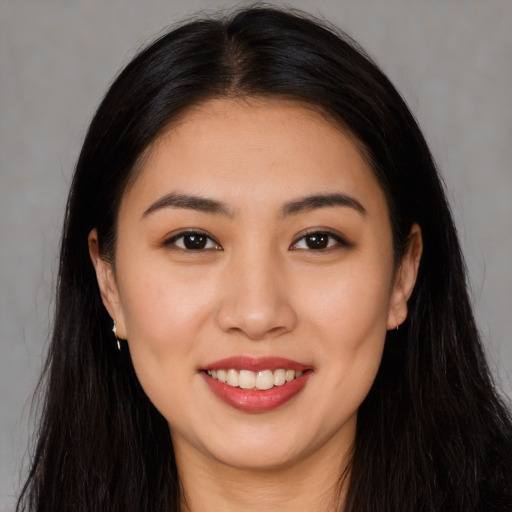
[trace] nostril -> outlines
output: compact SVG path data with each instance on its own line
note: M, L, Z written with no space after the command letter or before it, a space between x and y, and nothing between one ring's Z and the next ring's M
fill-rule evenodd
M272 337L281 335L286 333L289 330L284 326L280 326L270 329L267 333L267 337Z
M216 313L218 324L223 331L235 335L242 335L252 340L259 340L282 335L294 329L296 322L296 313L285 297L279 297L280 294L265 297L265 301L253 290L244 294L238 293L222 304Z
M245 337L251 340L263 340L280 336L287 333L290 329L285 326L276 326L269 329L264 326L259 327L254 325L249 326L247 325L240 327L230 327L225 331L229 334L236 335L240 335Z

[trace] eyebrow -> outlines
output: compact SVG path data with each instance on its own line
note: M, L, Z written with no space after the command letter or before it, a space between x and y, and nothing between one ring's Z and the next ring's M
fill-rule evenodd
M142 216L143 218L154 212L164 208L187 209L213 214L220 214L230 216L232 215L229 209L225 204L215 200L207 198L180 194L170 193L157 200L147 209L145 211Z
M213 214L219 214L227 216L234 216L228 205L213 199L198 196L170 193L160 198L144 211L143 218L158 210L166 208L183 209L188 209ZM280 211L280 216L284 217L322 208L339 206L351 208L360 213L366 216L367 211L359 201L353 197L344 194L336 193L331 194L318 194L304 197L284 204Z
M344 194L336 193L331 194L321 194L309 196L287 203L281 208L281 215L284 216L293 215L308 211L329 207L339 206L352 208L363 215L367 215L367 211L359 201L353 197Z

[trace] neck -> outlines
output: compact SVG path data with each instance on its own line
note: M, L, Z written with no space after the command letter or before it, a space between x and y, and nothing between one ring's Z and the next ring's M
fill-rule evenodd
M203 456L196 456L177 451L176 458L183 492L181 512L220 511L227 512L273 510L284 512L292 511L323 512L327 510L342 510L348 479L342 476L348 474L347 467L348 456L346 448L343 452L333 450L333 446L328 444L310 456L282 467L269 469L242 469L229 466L218 461L212 461Z

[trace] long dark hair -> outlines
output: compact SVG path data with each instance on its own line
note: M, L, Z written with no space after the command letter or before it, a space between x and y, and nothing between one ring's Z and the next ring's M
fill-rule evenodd
M490 378L468 298L464 264L453 221L433 160L415 120L395 88L365 53L345 35L300 13L260 7L238 11L234 15L191 22L164 35L135 57L113 83L92 121L78 161L68 201L62 241L53 338L43 375L44 407L30 473L17 507L17 511L179 511L180 485L168 425L143 392L137 380L126 345L118 352L111 331L111 320L103 306L89 256L87 238L92 229L97 227L102 254L113 259L118 206L128 181L134 177L145 149L173 119L194 105L213 97L267 96L308 103L356 136L388 199L397 262L403 252L412 222L421 225L424 248L415 290L409 302L409 317L399 331L388 333L382 363L372 389L359 410L357 432L350 468L345 511L512 511L512 421Z

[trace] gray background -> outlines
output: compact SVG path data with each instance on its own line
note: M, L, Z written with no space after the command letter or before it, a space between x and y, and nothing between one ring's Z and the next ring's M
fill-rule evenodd
M0 510L11 510L27 445L31 393L37 380L47 342L60 227L72 169L89 120L112 78L139 48L163 28L200 10L207 11L234 6L229 1L161 0L0 0ZM323 15L351 34L372 54L404 95L420 123L442 170L460 233L471 276L472 296L493 371L499 376L503 390L512 397L512 348L509 341L512 328L512 198L512 30L512 2L508 0L330 0L316 1L293 1L290 5Z

